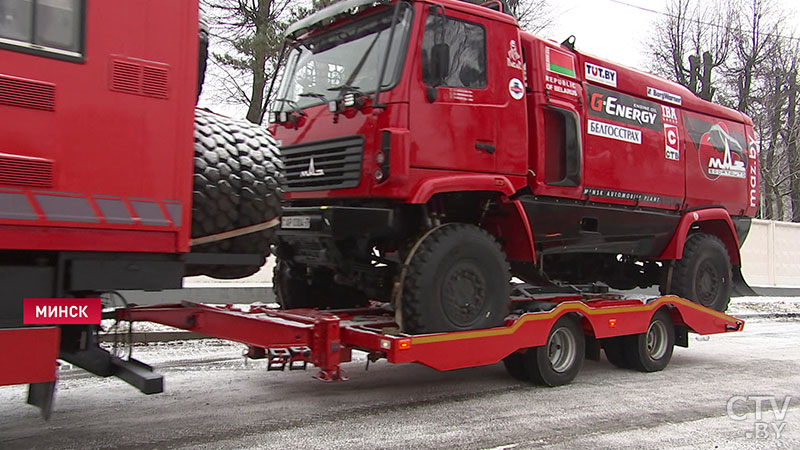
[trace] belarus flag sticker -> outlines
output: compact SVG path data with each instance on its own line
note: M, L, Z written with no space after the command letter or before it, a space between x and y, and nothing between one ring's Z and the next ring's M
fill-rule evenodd
M564 51L559 50L550 47L546 47L545 58L546 59L545 64L548 71L573 78L576 78L575 60L573 55Z

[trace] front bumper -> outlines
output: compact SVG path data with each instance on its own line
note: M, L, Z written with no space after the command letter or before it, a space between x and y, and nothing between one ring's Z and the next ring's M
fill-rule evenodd
M365 257L375 239L392 235L396 212L392 209L357 207L323 206L319 207L288 207L283 209L281 229L277 233L278 244L277 255L281 259L311 266L322 266L341 269L355 254ZM302 224L303 228L287 227L292 221L296 227Z

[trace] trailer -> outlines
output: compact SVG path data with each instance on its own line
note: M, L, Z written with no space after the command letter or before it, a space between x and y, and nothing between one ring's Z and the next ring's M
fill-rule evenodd
M106 311L103 317L130 322L152 322L246 345L245 358L268 360L267 370L305 370L310 363L318 369L315 378L324 381L343 381L348 377L340 365L352 360L353 351L366 352L369 363L384 359L393 364L417 363L442 371L494 364L502 361L511 376L540 385L557 386L570 383L577 375L584 359L600 360L602 350L609 361L617 367L648 372L663 370L670 361L674 346L689 347L688 332L704 335L741 331L745 325L742 320L676 296L632 298L606 292L564 294L526 285L517 285L513 291L513 312L505 318L504 326L486 329L413 335L400 332L398 315L386 304L375 303L365 308L333 310L302 308L285 310L272 305L207 305L189 302L120 308ZM4 330L0 335L0 347L20 351L0 354L0 366L12 369L0 371L0 385L30 383L28 403L40 407L45 418L49 417L55 389L60 332L57 327ZM132 358L122 359L107 353L104 358L92 354L91 361L104 360L105 364L95 364L87 369L98 375L119 377L146 394L163 392L163 377L146 364ZM83 338L87 347L102 351L96 344L96 335L88 335Z
M515 297L516 311L507 317L503 326L489 329L416 335L400 333L394 313L383 307L340 310L297 309L283 310L268 306L252 306L245 310L232 305L212 306L188 302L116 310L116 318L127 321L150 321L213 337L239 342L249 346L245 356L255 359L268 358L270 370L305 368L310 362L320 370L315 378L326 381L338 381L348 379L339 364L351 361L353 350L366 352L370 361L385 359L391 364L417 363L442 371L494 364L502 360L511 374L519 378L531 377L540 384L552 386L569 383L579 371L584 356L597 360L603 348L614 365L648 371L661 370L668 364L674 344L688 348L688 332L706 335L743 330L744 321L675 296L664 296L647 299L627 299L618 295L586 295Z

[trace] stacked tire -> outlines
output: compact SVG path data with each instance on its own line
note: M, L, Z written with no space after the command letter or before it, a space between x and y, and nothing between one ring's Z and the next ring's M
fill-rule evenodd
M197 238L267 222L280 216L283 196L282 187L285 181L277 143L267 130L250 122L235 120L198 109L195 114L193 199L192 218L192 237ZM257 272L268 256L275 227L237 237L192 247L192 253L261 254L261 263L257 265L194 265L187 268L187 275L207 275L215 278L230 279L245 277Z

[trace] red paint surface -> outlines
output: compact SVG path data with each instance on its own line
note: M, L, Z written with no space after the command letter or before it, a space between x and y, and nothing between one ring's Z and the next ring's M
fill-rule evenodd
M38 383L56 381L57 360L59 351L60 329L56 327L48 327L46 328L7 329L0 329L0 386L4 385Z

